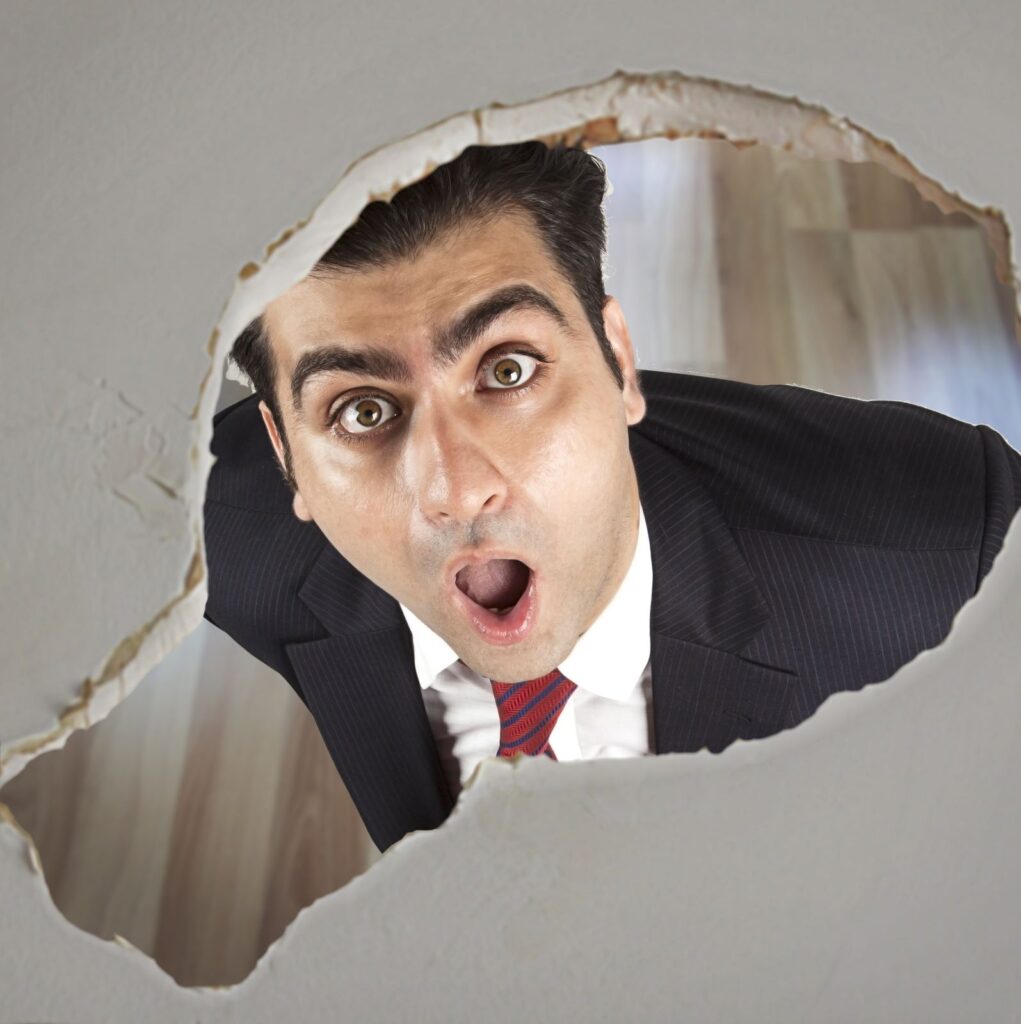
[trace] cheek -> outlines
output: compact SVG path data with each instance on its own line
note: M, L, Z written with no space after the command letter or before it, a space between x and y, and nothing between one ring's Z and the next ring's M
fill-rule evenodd
M379 472L357 471L349 465L342 465L328 452L319 452L313 447L302 453L302 460L294 465L302 494L317 524L341 553L376 550L392 536L395 518L399 515L392 472L383 467Z
M329 541L354 568L388 592L398 590L407 571L405 554L407 525L407 516L395 517L387 508L381 509L372 500L360 502L328 502L325 506L325 518L316 520Z
M390 485L375 487L363 481L346 481L343 490L337 494L329 513L336 524L337 532L371 556L373 552L388 552L395 556L403 547L408 516L404 506L395 504Z
M621 446L627 447L627 438L614 415L594 401L574 403L563 411L530 450L529 475L539 481L545 493L560 490L569 503L584 496L587 501L590 495L607 493L622 456Z

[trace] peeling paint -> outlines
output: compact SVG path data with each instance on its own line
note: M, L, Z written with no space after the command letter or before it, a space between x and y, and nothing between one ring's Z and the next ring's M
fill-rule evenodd
M879 139L845 119L791 97L777 97L750 86L738 86L672 73L643 75L620 72L589 87L561 91L539 100L513 107L497 103L468 112L478 129L479 143L496 144L521 137L523 127L541 121L564 100L572 110L585 111L583 122L532 136L552 145L559 143L589 147L656 137L721 139L739 148L763 144L823 159L872 160L910 182L945 213L962 211L982 223L1002 254L1009 251L1009 235L1000 210L972 204L923 175L891 143ZM88 709L99 687L118 679L137 655L147 637L202 579L201 556L196 550L182 596L117 645L97 679L85 679L78 698L61 713L58 727L41 737L11 746L5 759L29 758L52 748L72 730L91 726ZM315 210L266 246L267 260L278 251L302 243L302 230L316 219ZM211 358L201 383L192 418L196 415L217 362L222 324L212 330L206 349ZM383 188L370 189L358 205L389 199L410 181L397 175ZM741 104L754 100L756 137L736 136L726 114L739 126L749 123ZM181 500L177 490L150 474L143 475L173 502ZM440 164L423 151L421 164L412 181L426 176ZM146 507L114 487L111 492L134 508L145 522ZM263 267L250 261L238 273L239 280L250 281ZM145 414L118 390L115 396L136 415L128 423ZM620 112L599 114L589 108L599 106ZM365 154L350 170L373 154ZM374 152L385 155L386 146ZM333 229L338 235L345 225Z
M416 155L419 178L439 165L434 150L463 132L466 117L478 141L488 144L531 138L589 146L656 137L724 139L739 148L762 143L804 156L855 161L872 160L910 182L945 213L963 211L983 226L992 247L1001 281L1017 286L1009 227L1000 207L973 204L925 175L889 142L794 97L779 97L749 85L735 86L675 73L640 75L620 71L595 85L558 91L538 100L512 106L494 103L437 123L413 136L354 161L326 201L266 246L264 263L247 262L236 275L242 284L226 307L205 348L210 358L191 417L198 422L198 437L189 454L188 472L205 480L213 460L208 450L213 400L208 384L225 354L226 344L257 310L304 275L321 252L321 240L339 234L368 200L389 198L407 183L408 153ZM493 856L492 843L506 835L509 821L522 818L520 798L527 790L550 824L570 804L557 796L569 777L577 788L581 775L571 766L561 766L555 779L543 764L497 766L483 762L471 777L450 820L434 833L414 833L395 845L361 880L303 910L282 938L272 945L244 984L222 989L236 998L231 1004L196 998L205 1019L274 1019L270 975L281 990L299 991L295 965L302 955L312 965L318 949L326 949L336 967L336 976L319 974L308 999L313 1006L322 992L351 983L350 998L370 998L353 990L359 950L345 947L342 913L368 914L370 903L384 904L387 896L382 880L417 874L427 861L436 866L439 889L454 892L432 852L457 839L450 859L467 877L485 859L454 856L471 847ZM1003 562L1018 563L1018 531L1015 525L1007 552L939 649L925 653L900 672L906 684L832 702L803 727L769 740L738 744L715 759L666 757L643 765L588 765L591 814L613 816L594 780L611 776L667 789L667 774L690 785L690 804L695 805L705 777L755 763L762 772L811 749L812 737L834 732L836 721L859 730L869 709L881 704L895 711L910 679L922 681L930 665L959 656L965 629L975 636L982 627L975 603L992 612L1008 584ZM0 786L40 753L62 746L72 731L95 724L131 692L139 680L202 615L205 573L200 524L203 486L192 489L191 525L196 544L179 594L165 608L115 646L98 671L86 678L51 730L7 744L0 754ZM103 421L100 409L90 427L100 441L146 415L117 390L117 398L137 415L126 421ZM6 806L0 802L0 819L21 837L31 870L42 873L37 849ZM640 853L624 834L607 834L634 867L640 864ZM179 490L154 474L143 477L174 503L182 500ZM468 839L469 818L485 814L497 822L489 836L480 828ZM414 891L416 919L429 919L420 884ZM99 988L90 1014L98 1019L111 997ZM141 952L118 935L106 946ZM854 962L842 950L829 970ZM551 861L569 881L569 873L554 850ZM111 492L141 511L139 504L113 486ZM371 166L371 186L355 179ZM720 858L730 857L734 846L720 846ZM322 924L327 907L333 915L329 930ZM453 918L460 912L455 900L447 905ZM734 879L743 862L733 859ZM806 867L805 887L814 882ZM693 969L680 964L677 976Z
M62 748L72 731L90 727L107 716L112 709L132 692L134 687L159 659L152 657L152 640L158 636L157 627L172 618L184 602L199 595L204 608L205 596L198 593L205 580L205 566L201 548L197 547L191 559L180 595L135 632L118 643L97 674L88 677L81 683L78 697L64 708L55 727L45 733L6 744L0 752L0 788L21 771L32 758L50 750ZM100 715L96 715L94 706L100 697L104 702ZM131 685L125 685L124 679L130 674ZM179 636L174 638L167 651L176 643ZM112 690L117 692L117 698L112 700Z
M0 821L14 829L20 836L24 842L26 855L31 868L39 877L44 877L44 872L38 850L30 834L19 824L8 806L0 800Z
M763 144L817 158L875 162L908 181L945 213L964 212L983 225L993 245L1001 280L1017 283L1009 257L1010 236L1001 209L977 206L925 176L888 141L879 139L846 118L838 118L793 96L779 97L748 85L736 85L670 72L644 75L620 71L592 86L559 91L544 98L512 107L497 103L468 112L478 130L478 143L495 144L532 136L552 145L559 143L589 147L656 137L721 139L739 148ZM96 681L87 678L77 699L61 713L59 728L33 741L13 745L8 754L33 755L53 748L54 741L75 728L89 727L88 708L98 687L120 676L140 649L144 640L202 578L201 555L196 550L183 594L137 631L119 643ZM278 252L303 243L302 231L316 220L322 205L266 246L267 261ZM192 419L196 417L219 357L222 322L211 333L206 348L211 360L201 381ZM529 133L524 129L551 117L558 121L562 104L585 119L553 131ZM393 176L384 188L371 189L353 205L360 207L374 200L387 200L411 181L405 176ZM149 473L143 476L174 502L182 499L175 488ZM440 164L423 150L419 169L410 180L424 178ZM133 507L144 520L146 507L113 486L112 493ZM241 281L250 281L263 267L248 261L237 274ZM130 423L145 413L118 390L115 396L135 414ZM351 164L349 173L373 155L386 155L385 145ZM734 135L736 126L756 128L754 137ZM93 420L91 428L102 438L114 427L99 428ZM439 128L465 115L458 115L429 127ZM331 231L338 235L346 225L336 225ZM343 191L347 174L335 189ZM611 109L614 113L600 113L594 108ZM199 462L197 446L192 461ZM270 300L261 295L259 305Z

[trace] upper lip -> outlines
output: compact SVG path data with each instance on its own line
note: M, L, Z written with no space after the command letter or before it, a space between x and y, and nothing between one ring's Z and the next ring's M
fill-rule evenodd
M482 563L494 559L504 559L520 561L529 568L530 572L534 572L534 568L529 561L522 557L520 553L514 552L507 549L489 548L478 548L468 551L462 551L451 558L446 564L444 572L444 579L448 584L456 589L456 574L467 565Z

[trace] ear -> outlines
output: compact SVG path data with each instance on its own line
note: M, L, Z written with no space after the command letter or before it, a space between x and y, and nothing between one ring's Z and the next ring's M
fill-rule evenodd
M646 401L641 392L638 382L635 353L623 311L617 299L612 296L607 296L603 309L603 319L605 332L619 363L625 379L624 389L622 394L629 426L636 424L644 418L646 411Z
M258 407L271 442L278 462L282 471L286 474L286 463L283 445L271 412L265 401L260 401ZM293 501L293 509L296 517L304 521L311 521L312 517L299 491L295 489Z

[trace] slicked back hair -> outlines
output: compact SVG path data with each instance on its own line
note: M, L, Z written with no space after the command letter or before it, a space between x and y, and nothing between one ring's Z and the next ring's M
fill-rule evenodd
M396 193L390 201L372 200L310 271L310 277L328 275L332 268L350 270L385 267L413 257L444 233L474 221L485 221L504 213L521 210L530 215L554 263L574 289L619 389L624 390L624 376L603 327L603 307L606 300L603 277L606 231L602 202L606 185L605 165L582 148L531 141L499 146L470 145L457 158ZM275 369L263 318L257 316L235 340L230 355L271 411L285 452L284 478L293 492L296 488L289 449L275 389Z

